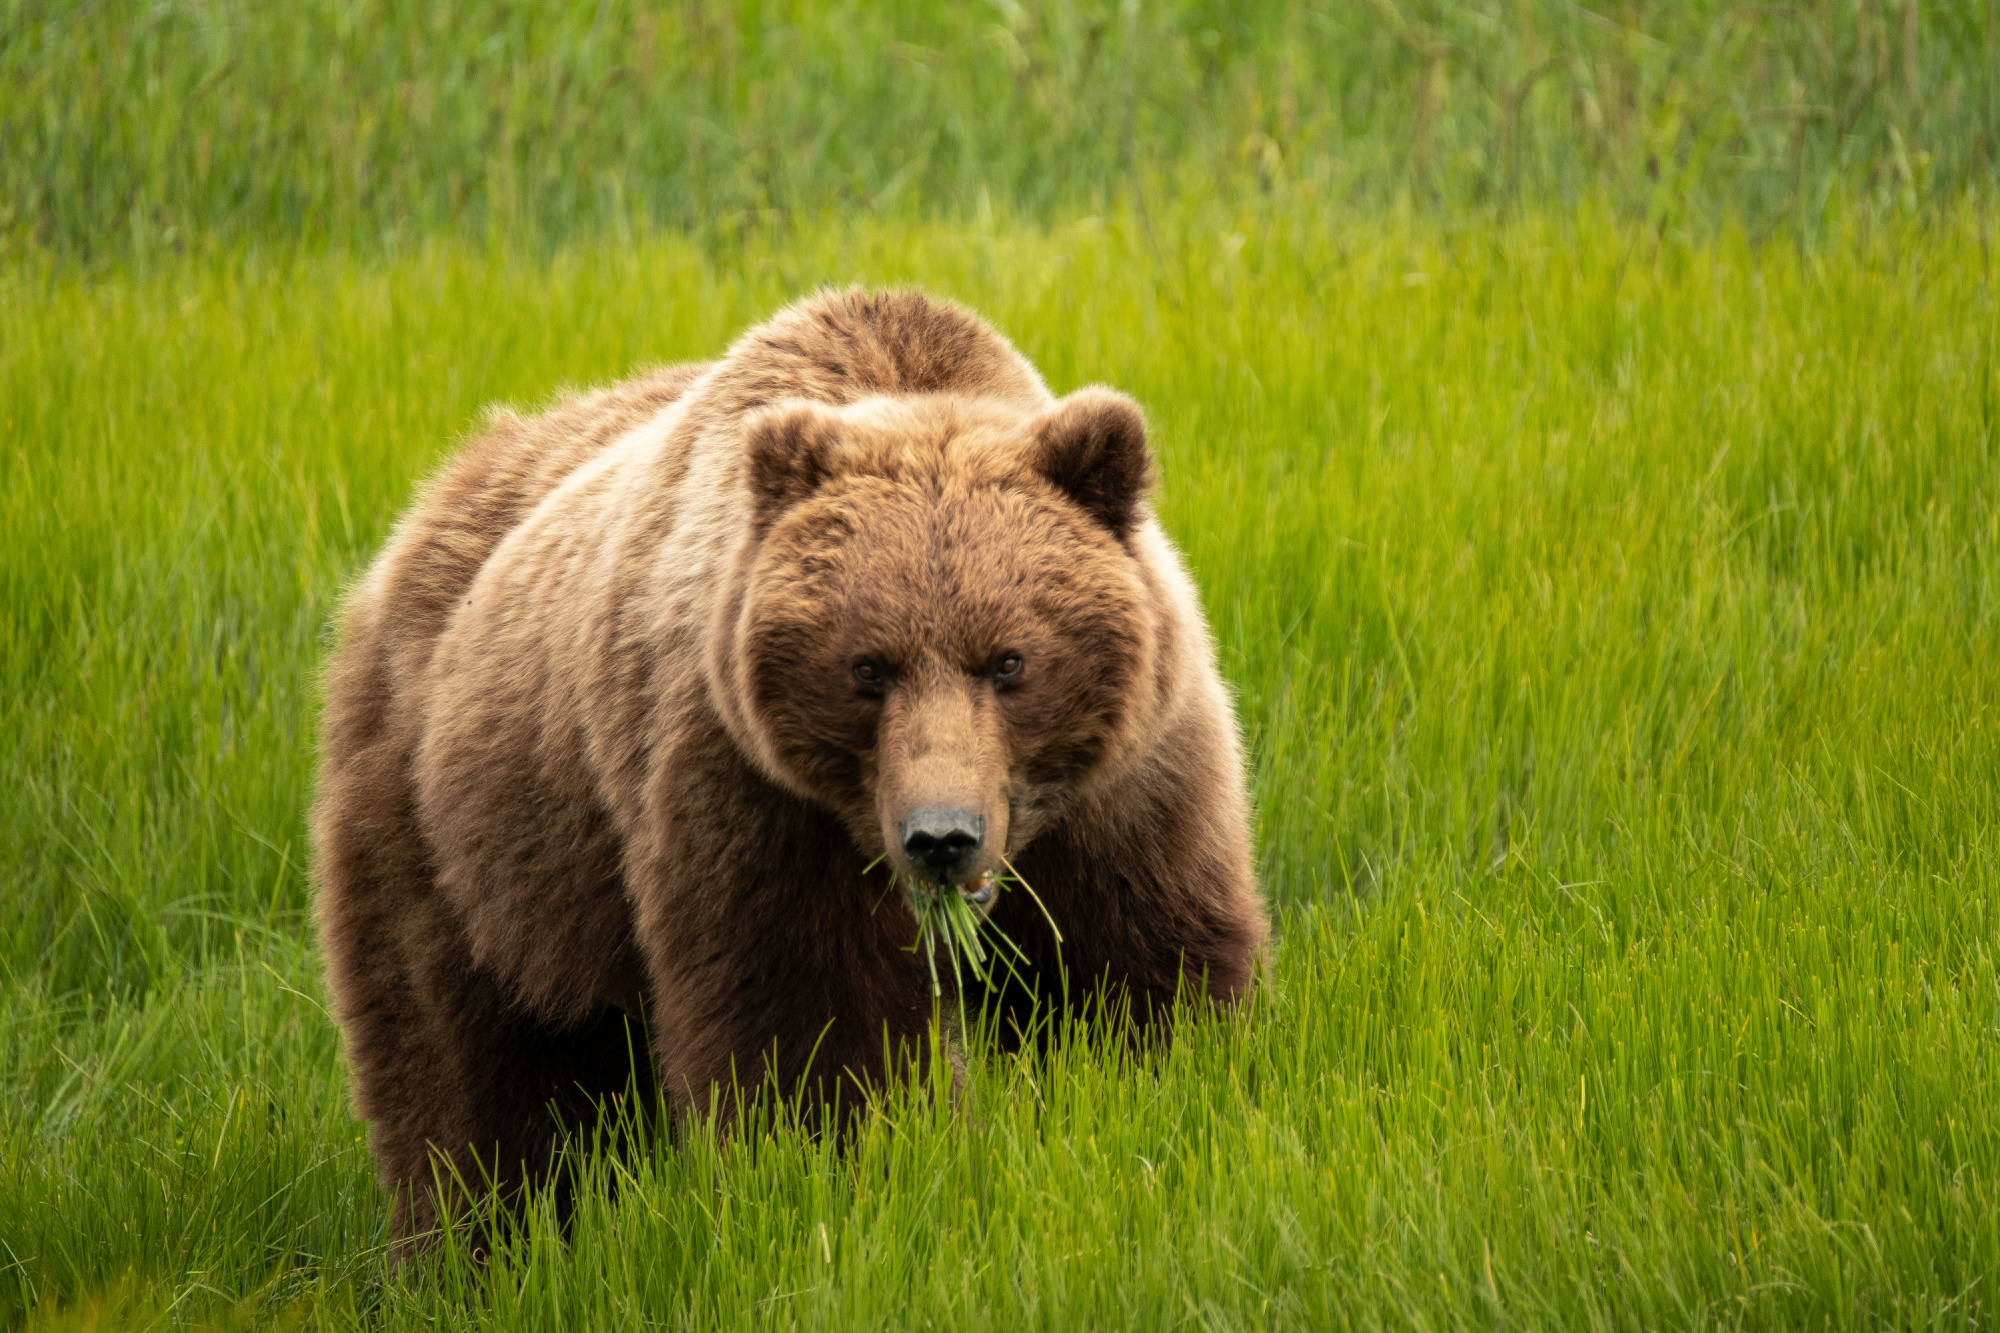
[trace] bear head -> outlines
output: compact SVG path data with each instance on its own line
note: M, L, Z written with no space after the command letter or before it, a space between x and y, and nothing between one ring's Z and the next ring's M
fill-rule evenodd
M1125 396L1088 387L1039 411L998 400L939 395L870 398L843 406L792 400L763 409L746 422L744 466L752 519L710 646L711 693L730 730L772 780L838 814L865 856L885 855L904 874L940 885L978 886L1141 736L1160 681L1161 612L1143 563L1152 465L1141 412Z

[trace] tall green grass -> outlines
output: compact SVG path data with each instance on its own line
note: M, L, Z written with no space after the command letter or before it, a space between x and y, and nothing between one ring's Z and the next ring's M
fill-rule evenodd
M532 254L435 240L389 260L267 250L142 270L18 262L0 277L0 1105L0 1326L297 1321L341 1327L881 1326L1989 1327L2000 1289L2000 990L1995 923L2000 514L1991 234L1975 210L1883 227L1853 219L1810 248L1758 245L1728 226L1693 241L1589 207L1469 232L1409 216L1330 224L1314 207L1190 198L1044 227L867 220L751 236L731 255L661 234ZM918 281L986 311L1062 388L1109 381L1148 405L1162 465L1161 511L1200 579L1251 741L1264 875L1280 917L1271 977L1248 1020L1196 1030L1150 1070L1072 1046L1046 1063L976 1062L963 1111L900 1098L846 1159L787 1132L641 1152L587 1202L566 1244L544 1225L480 1279L457 1256L396 1275L381 1254L383 1212L345 1092L305 912L313 678L332 604L420 477L494 398L527 404L661 360L714 354L742 327L820 281Z
M1137 189L1165 197L1214 186L1336 204L1404 198L1497 210L1517 199L1613 198L1625 215L1678 224L1733 215L1814 234L1830 208L1895 213L1994 189L2000 154L2000 37L1991 0L1818 0L1780 7L1721 0L1330 0L1310 6L1236 0L996 0L981 2L651 4L313 0L278 6L235 0L0 0L0 245L86 256L170 253L225 241L406 246L437 230L553 241L663 224L729 238L777 220L837 211L969 216L993 206L1049 220Z

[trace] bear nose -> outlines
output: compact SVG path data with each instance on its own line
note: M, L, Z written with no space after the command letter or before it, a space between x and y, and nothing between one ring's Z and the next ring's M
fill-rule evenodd
M942 880L956 880L970 870L984 842L985 818L963 808L932 807L914 812L900 822L899 833L903 849L912 864Z

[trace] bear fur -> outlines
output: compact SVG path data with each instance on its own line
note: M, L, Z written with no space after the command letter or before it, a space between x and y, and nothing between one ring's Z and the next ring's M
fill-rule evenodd
M558 1147L633 1083L683 1113L729 1110L716 1089L775 1083L813 1106L853 1109L903 1061L922 1061L935 1004L910 913L888 895L896 869L971 894L1007 859L1035 889L1063 935L1060 946L1025 893L1001 893L990 914L1029 957L1028 991L992 998L1013 1020L1111 995L1136 1031L1159 1031L1183 990L1227 1007L1245 996L1267 927L1253 873L1236 724L1194 588L1146 502L1152 463L1137 407L1101 387L1054 399L1026 360L973 314L913 291L816 295L745 334L718 363L672 366L527 419L501 413L431 481L348 600L328 679L315 833L319 923L357 1095L405 1245L430 1233L455 1202L440 1180L517 1187L546 1177ZM939 865L920 861L910 820L942 810L965 826Z

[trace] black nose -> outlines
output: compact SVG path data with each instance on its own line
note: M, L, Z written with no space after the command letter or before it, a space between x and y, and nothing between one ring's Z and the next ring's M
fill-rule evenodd
M977 858L984 841L985 819L969 810L939 807L920 810L906 817L898 828L903 848L913 865L941 880L952 881L963 877Z

